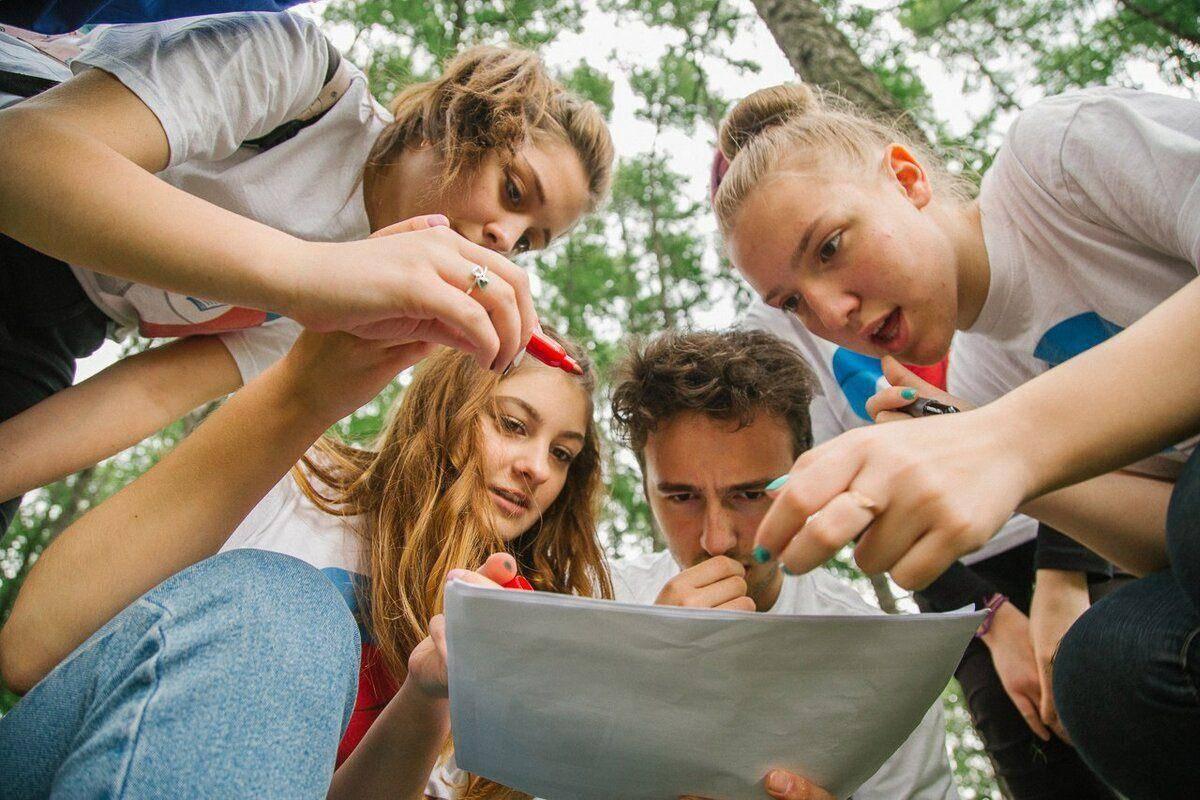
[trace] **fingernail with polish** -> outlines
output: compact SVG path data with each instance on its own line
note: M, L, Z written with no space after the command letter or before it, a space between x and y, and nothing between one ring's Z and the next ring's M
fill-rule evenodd
M770 560L771 556L770 552L764 547L760 546L756 546L752 552L752 556L757 563L765 563Z
M780 568L783 574L791 576L798 574L788 568L786 564L781 564Z
M917 395L917 390L910 388L906 388L901 391L901 395L903 399L907 400L911 400L915 399Z
M770 482L764 487L765 491L774 491L782 487L787 482L790 477L790 473L779 477Z

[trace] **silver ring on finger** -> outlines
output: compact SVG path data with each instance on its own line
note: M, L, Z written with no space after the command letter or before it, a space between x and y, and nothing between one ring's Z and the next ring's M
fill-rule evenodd
M488 268L481 265L475 265L471 270L471 274L473 281L466 291L466 295L469 296L477 289L482 290L486 288L490 281Z

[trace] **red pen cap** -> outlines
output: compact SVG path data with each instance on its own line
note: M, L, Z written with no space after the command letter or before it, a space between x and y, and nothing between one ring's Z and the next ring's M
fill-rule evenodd
M583 371L577 362L567 354L564 348L556 342L543 334L535 330L524 351L550 367L556 367L571 374L582 375Z
M518 574L508 582L501 584L502 588L511 589L531 591L534 589L526 578Z

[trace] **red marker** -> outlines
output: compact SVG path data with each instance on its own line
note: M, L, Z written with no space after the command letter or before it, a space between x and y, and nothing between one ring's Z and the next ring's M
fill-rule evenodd
M567 354L563 347L545 335L535 330L525 349L529 354L548 366L555 367L572 374L583 375L583 370L577 362Z
M520 590L533 591L533 588L529 581L522 576L518 574L511 580L503 584L501 584L502 588Z

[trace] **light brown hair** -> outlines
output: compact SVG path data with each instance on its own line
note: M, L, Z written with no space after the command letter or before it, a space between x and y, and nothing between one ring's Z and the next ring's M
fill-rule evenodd
M585 373L576 380L589 399L584 445L569 467L564 487L535 526L508 543L493 529L482 445L482 425L491 423L497 412L493 395L503 378L479 368L469 355L447 348L422 362L373 448L360 449L326 436L292 472L300 488L322 511L339 516L362 516L359 534L368 565L369 585L360 601L366 624L391 674L401 683L411 651L427 634L427 621L442 611L445 577L452 568L477 569L491 553L506 550L516 558L520 572L540 591L612 598L612 586L596 531L601 482L599 443L591 402L595 381L592 365L580 348L548 331L579 362ZM526 797L489 781L473 778L468 797ZM517 370L533 368L525 362Z
M614 146L602 113L594 103L578 98L550 76L538 55L526 50L479 45L464 50L450 59L437 79L408 86L393 99L389 106L394 119L374 143L367 162L380 167L397 161L405 149L429 144L435 147L442 166L441 190L468 179L489 153L496 152L503 166L528 142L541 138L561 141L571 146L581 161L588 181L589 210L595 209L606 196L611 185Z
M811 167L817 165L866 171L880 169L885 149L891 143L903 144L924 167L936 194L957 202L968 199L973 191L970 182L949 172L937 157L891 122L869 116L841 97L801 83L775 85L755 92L738 102L721 123L717 145L729 164L714 193L713 203L722 236L728 237L738 211L753 188L782 165Z
M752 424L759 414L768 413L786 422L791 433L795 458L813 446L809 409L814 387L813 373L796 348L773 335L762 331L737 329L719 332L664 333L646 343L633 344L619 366L611 402L614 425L644 467L644 452L650 434L680 414L693 411L714 420L734 422L741 428Z

